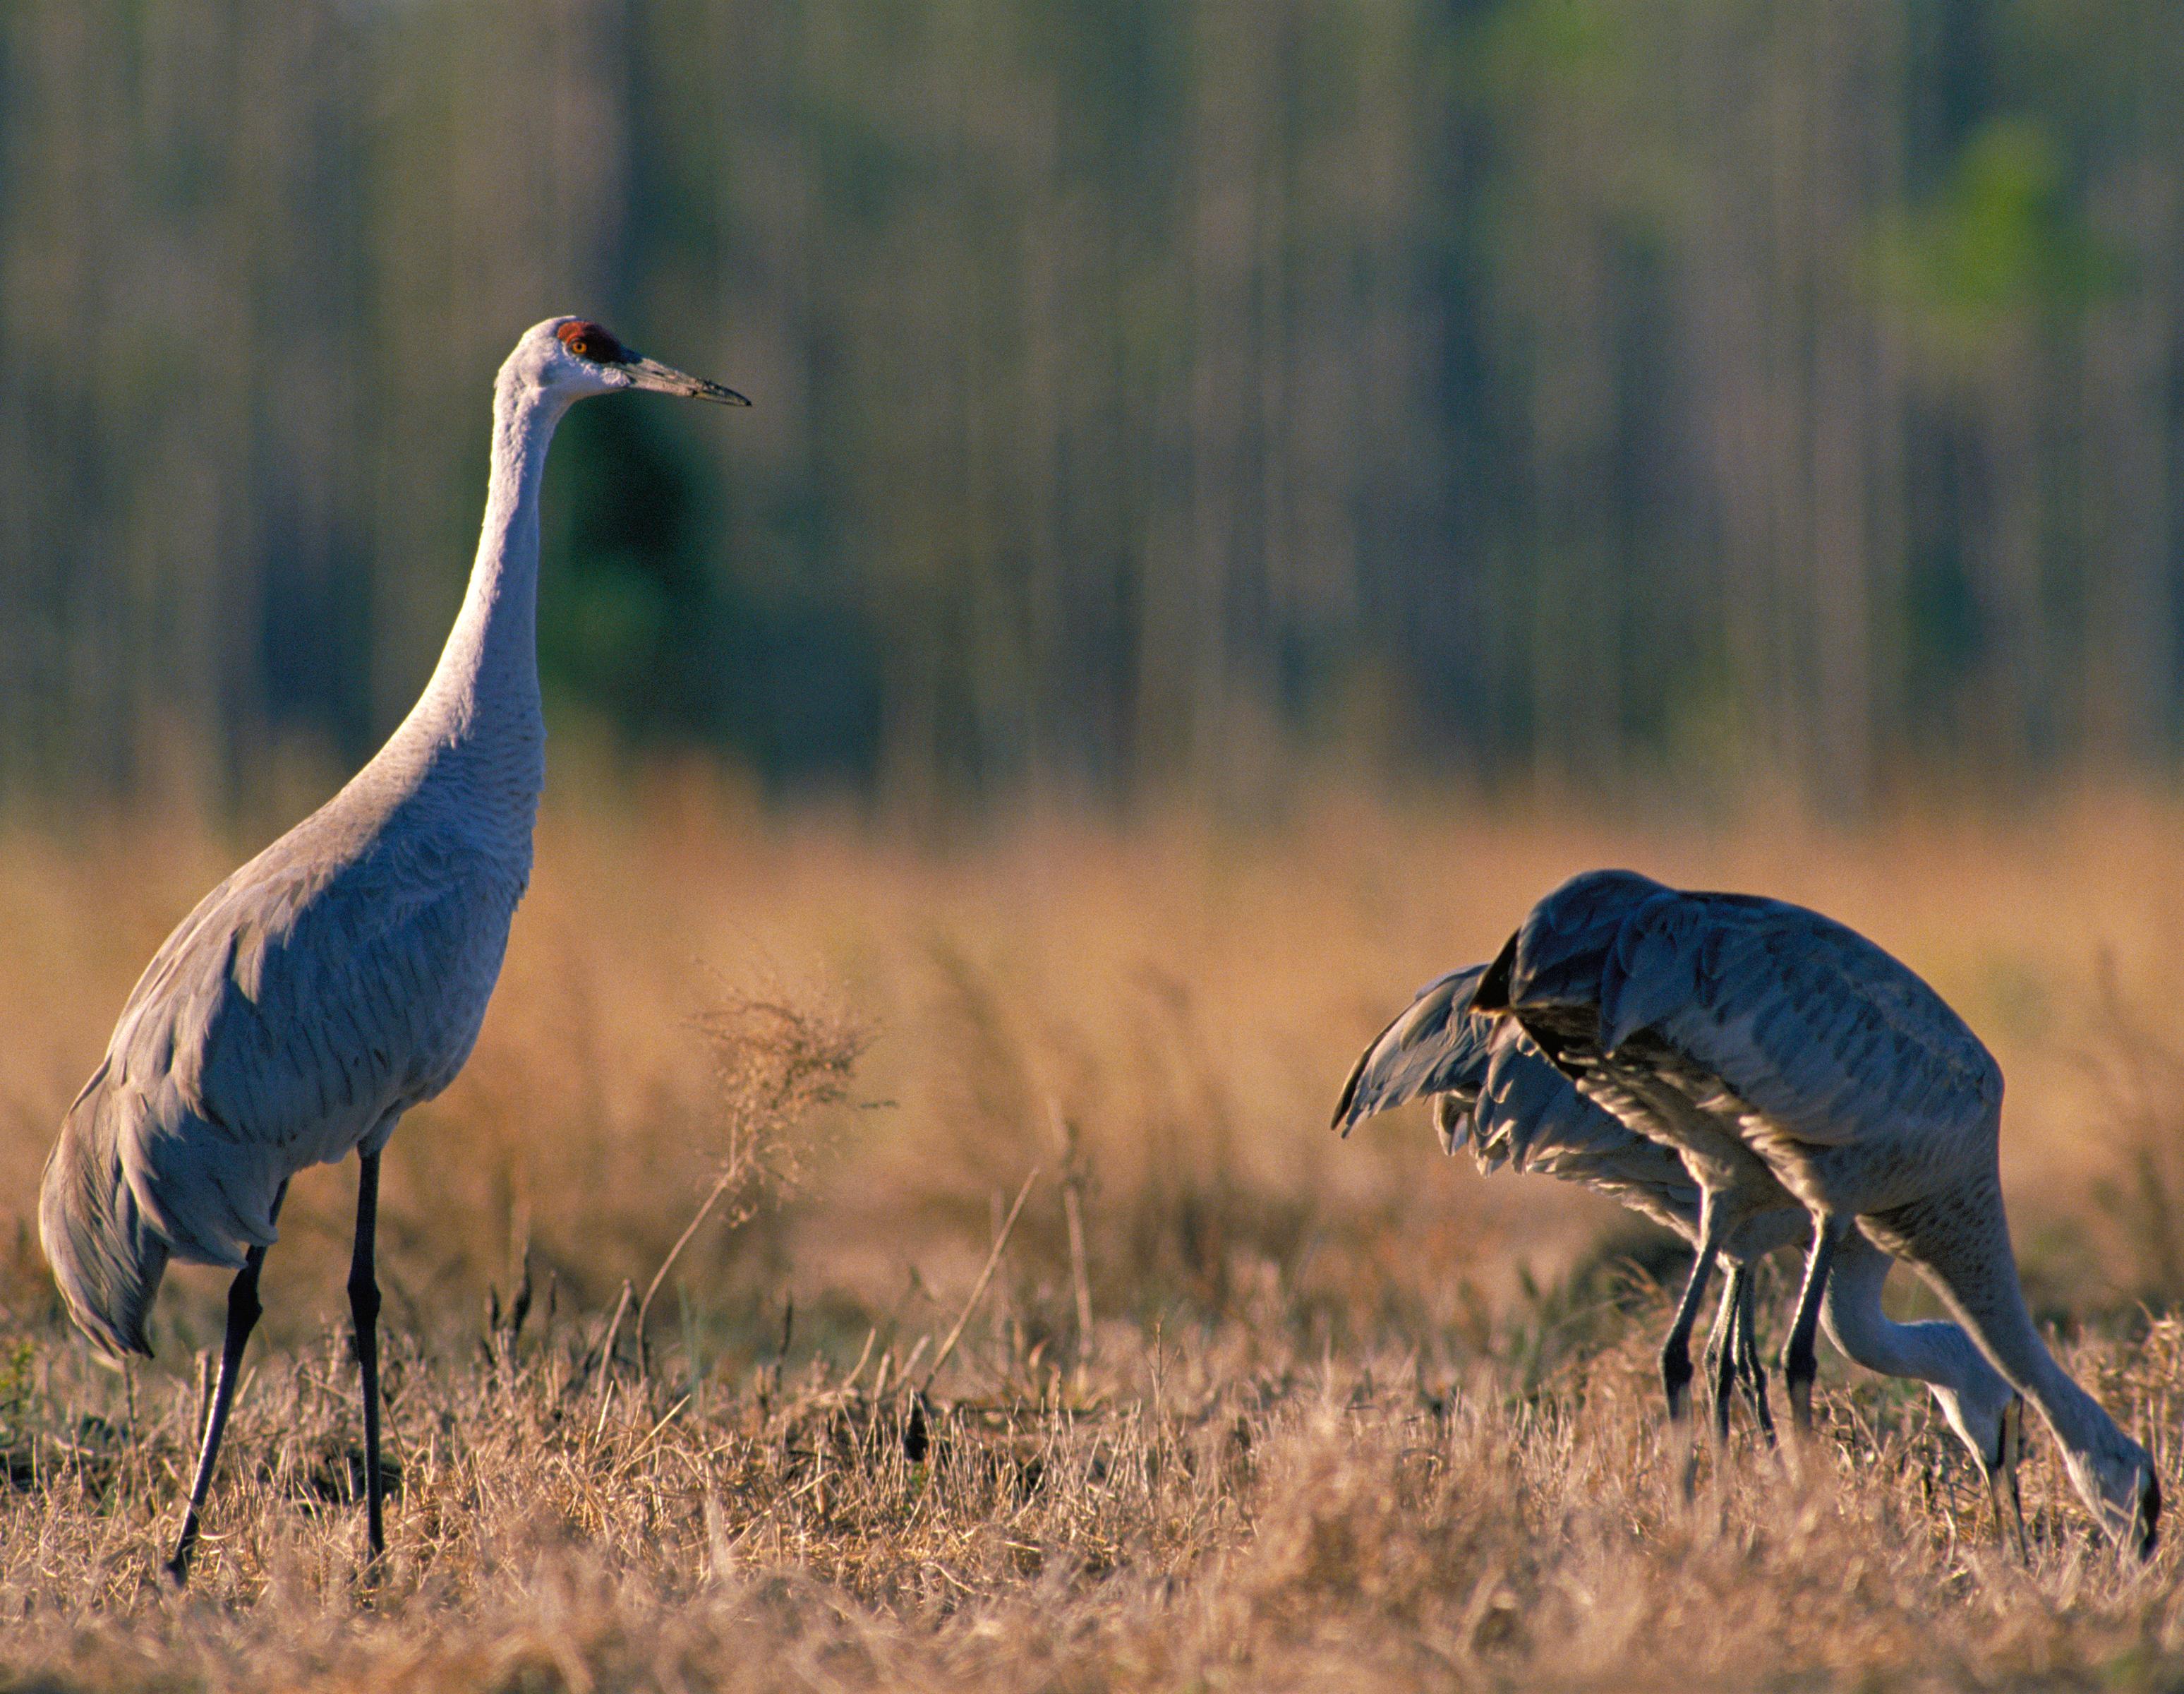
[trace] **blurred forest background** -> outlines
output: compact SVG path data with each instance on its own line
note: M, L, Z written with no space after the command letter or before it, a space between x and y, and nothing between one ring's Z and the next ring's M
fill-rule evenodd
M894 804L980 802L1036 791L1254 798L1304 769L1492 784L1766 780L1847 815L1908 781L2171 772L2184 741L2184 11L2139 0L557 0L553 3L18 1L0 19L0 797L76 801L159 791L232 808L285 768L353 765L406 709L445 632L475 540L492 370L522 327L550 312L595 314L641 348L749 392L759 410L729 419L642 401L578 409L551 477L542 642L557 728L630 747L711 749L779 794L842 790Z

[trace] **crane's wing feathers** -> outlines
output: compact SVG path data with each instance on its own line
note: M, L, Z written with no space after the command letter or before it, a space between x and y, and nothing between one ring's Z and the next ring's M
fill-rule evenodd
M467 1056L483 1014L520 886L492 900L489 884L430 861L442 850L413 839L329 865L304 852L262 855L212 893L159 950L125 1009L101 1071L72 1111L101 1113L135 1201L181 1258L227 1265L272 1239L272 1210L281 1184L305 1165L342 1156L404 1110L444 1088ZM498 912L479 911L482 891Z
M1512 972L1511 1000L1556 1056L1558 1039L1613 1056L1641 1036L1664 1045L1680 1061L1657 1072L1702 1110L1738 1116L1747 1133L1825 1145L1857 1139L1864 1127L1883 1120L1903 1129L1956 1130L1992 1117L2000 1105L2002 1074L1983 1044L1928 984L1874 943L1824 916L1786 902L1745 895L1678 892L1624 872L1580 876L1546 898L1525 920Z
M1587 1097L1517 1028L1506 1024L1496 1033L1487 1081L1476 1109L1475 1153L1482 1169L1490 1171L1504 1162L1587 1187L1630 1206L1689 1240L1695 1237L1701 1197L1699 1189L1674 1151L1637 1133Z
M1537 1162L1545 1169L1554 1157L1610 1151L1636 1137L1577 1091L1571 1080L1546 1059L1519 1028L1506 1023L1495 1029L1485 1084L1476 1111L1480 1162L1490 1170L1507 1160L1521 1171Z
M1830 918L1784 902L1704 894L1686 896L1659 943L1640 949L1656 960L1668 986L1648 1000L1658 1036L1714 1076L1758 1116L1747 1129L1819 1146L1851 1141L1877 1123L1900 1131L1947 1133L1994 1118L2003 1086L2000 1069L1983 1044L1927 984L1877 945Z
M1424 1095L1433 1096L1435 1122L1445 1150L1452 1153L1468 1140L1482 1173L1511 1163L1591 1187L1640 1211L1689 1240L1696 1229L1699 1190L1674 1154L1631 1130L1582 1095L1513 1023L1471 1017L1472 999L1485 967L1474 967L1436 978L1368 1048L1351 1073L1335 1113L1335 1124L1345 1129L1373 1113Z

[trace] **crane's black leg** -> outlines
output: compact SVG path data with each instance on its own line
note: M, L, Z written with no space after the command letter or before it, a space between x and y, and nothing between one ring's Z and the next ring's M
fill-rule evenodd
M1699 1366L1711 1384L1719 1371L1719 1362L1724 1347L1733 1344L1732 1328L1733 1303L1726 1298L1718 1306Z
M1811 1386L1818 1373L1814 1344L1821 1303L1836 1249L1852 1220L1831 1217L1816 1217L1814 1239L1794 1322L1785 1351L1782 1367L1796 1425L1801 1434L1811 1431Z
M379 1154L360 1153L358 1206L352 1268L348 1282L362 1390L369 1548L371 1559L376 1560L384 1552L382 1490L376 1322L381 1302L375 1271L376 1205L379 1170Z
M1756 1340L1756 1278L1747 1278L1741 1291L1741 1303L1736 1334L1739 1355L1739 1371L1763 1439L1771 1447L1777 1440L1769 1397L1766 1372Z
M220 1443L237 1384L242 1360L248 1338L262 1312L257 1289L266 1249L256 1246L247 1250L245 1265L231 1283L221 1358L182 1527L174 1554L165 1568L178 1586L185 1583L199 1530L200 1516L209 1492Z
M1669 1332L1663 1345L1660 1357L1663 1384L1672 1422L1680 1418L1683 1408L1683 1395L1694 1373L1690 1356L1690 1339L1719 1250L1719 1243L1709 1230L1695 1259L1687 1285Z
M1737 1375L1739 1351L1744 1341L1741 1331L1745 1285L1749 1275L1748 1266L1733 1263L1728 1272L1713 1341L1710 1342L1708 1355L1713 1377L1715 1431L1718 1441L1725 1446L1729 1436L1730 1409Z

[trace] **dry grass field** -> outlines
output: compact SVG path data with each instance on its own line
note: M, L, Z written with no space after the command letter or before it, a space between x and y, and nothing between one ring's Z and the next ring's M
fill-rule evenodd
M2153 1450L2177 1500L2183 1407L2184 1199L2184 805L2103 794L2004 816L1967 805L1833 834L1797 819L1325 799L1248 827L1183 811L1117 826L1059 810L921 844L845 815L773 816L688 772L592 800L561 770L499 1000L465 1078L404 1123L389 1153L382 1230L393 1490L384 1569L359 1580L359 1429L343 1293L353 1173L307 1174L292 1196L192 1590L162 1585L224 1280L181 1270L161 1298L159 1361L125 1376L98 1368L58 1321L32 1217L40 1163L136 971L172 922L249 843L157 819L0 833L0 1686L30 1689L997 1689L2175 1687L2184 1677L2183 1535L2142 1569L2098 1547L2042 1432L2028 1468L2029 1569L1992 1546L1980 1487L1922 1398L1823 1356L1824 1441L1789 1457L1737 1440L1686 1498L1650 1362L1680 1263L1661 1240L1580 1194L1441 1157L1417 1112L1334 1140L1325 1117L1354 1052L1428 976L1489 953L1537 893L1591 863L1806 900L1864 928L1925 972L1997 1050L2010 1078L2003 1159L2028 1283L2068 1362ZM625 1284L641 1292L727 1166L738 1175L654 1301L642 1365L627 1316L602 1357ZM1024 1205L954 1351L941 1355L1018 1191Z

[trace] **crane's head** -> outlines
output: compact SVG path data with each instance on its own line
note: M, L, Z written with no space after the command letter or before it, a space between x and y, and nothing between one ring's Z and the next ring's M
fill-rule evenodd
M632 390L644 390L730 405L749 405L749 399L730 388L688 374L634 352L597 321L575 316L546 320L526 332L503 367L503 381L512 379L571 402L593 395Z
M2083 1452L2064 1448L2064 1466L2079 1493L2104 1530L2120 1545L2149 1558L2156 1549L2162 1497L2158 1477L2146 1449L2103 1418L2104 1429L2098 1429Z

